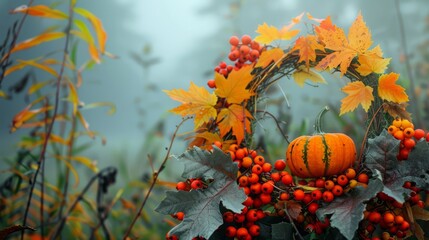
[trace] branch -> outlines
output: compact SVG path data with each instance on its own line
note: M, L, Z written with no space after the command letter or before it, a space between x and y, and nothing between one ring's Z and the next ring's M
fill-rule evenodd
M41 152L39 156L37 169L36 169L31 186L29 195L23 219L23 223L22 225L26 226L29 209L31 202L36 180L42 163L44 161L48 142L50 138L55 121L58 110L59 101L60 97L60 92L61 80L63 76L64 71L68 53L68 48L70 36L70 32L72 24L73 14L73 1L70 1L69 10L69 16L68 21L65 32L66 32L65 46L64 46L62 63L56 84L56 90L55 97L53 114L51 123L48 127L46 135ZM21 233L21 240L25 239L24 238L24 228Z
M132 229L135 224L137 220L141 215L143 209L155 185L158 179L159 175L165 168L166 163L170 156L170 152L172 148L173 143L177 135L177 133L182 124L187 121L189 118L184 118L176 128L175 132L174 132L165 156L164 159L159 168L158 171L153 173L153 180L147 193L146 194L144 199L137 213L128 228L124 236L123 235L123 240L126 240L130 234Z
M115 174L116 176L116 168L112 167L108 167L102 170L94 176L93 176L79 195L73 203L70 208L65 215L61 219L59 223L59 225L54 235L53 235L52 239L56 239L59 235L67 219L67 218L77 205L79 201L81 201L86 192L87 192L95 180L100 179L106 172L109 176L111 174Z

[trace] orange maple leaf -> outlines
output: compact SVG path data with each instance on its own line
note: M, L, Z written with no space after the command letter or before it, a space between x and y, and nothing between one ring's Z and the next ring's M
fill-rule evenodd
M280 48L273 48L269 50L267 50L262 52L255 66L255 68L261 67L264 68L268 67L272 62L276 63L278 61L285 55L282 49Z
M321 60L317 66L318 69L324 70L327 68L332 69L339 66L340 68L341 75L345 74L353 59L357 56L365 55L367 58L360 58L360 60L366 59L365 64L381 64L375 60L372 62L368 61L368 58L382 59L382 53L376 49L369 50L370 46L372 45L371 34L363 19L360 13L349 29L348 38L344 33L343 29L331 24L329 18L321 23L320 27L316 27L316 32L321 42L325 45L325 49L328 49L334 51ZM369 66L370 69L374 68L378 71L384 67L382 66Z
M250 98L254 93L250 91L247 87L249 83L253 78L251 74L252 70L253 70L252 66L248 65L249 66L245 66L238 70L234 70L229 74L227 79L222 75L216 72L215 75L215 80L216 88L215 93L218 97L225 98L229 104L236 103L238 104Z
M341 89L344 92L349 95L341 100L341 104L340 115L341 115L347 112L352 111L357 108L360 103L364 110L368 112L369 106L370 108L371 103L374 99L372 92L373 92L373 88L369 86L366 86L363 82L359 81L354 81L356 82L351 82Z
M303 15L303 13L298 16L292 19L292 21L286 26L279 30L274 26L268 26L267 22L262 24L264 25L259 25L256 31L256 32L260 34L253 40L255 41L262 44L269 44L273 41L278 40L288 40L292 38L298 34L300 30L290 30L293 26L300 22L301 19Z
M379 79L378 90L378 94L381 98L385 100L390 101L397 103L403 103L408 101L409 99L407 94L406 93L404 88L396 83L399 77L399 74L395 73L388 73L390 74L385 74L380 76Z
M195 115L194 122L194 128L196 129L213 118L216 118L217 112L214 107L217 102L217 97L214 93L210 93L203 87L199 87L192 82L191 81L190 86L188 92L182 89L164 90L170 98L171 98L182 103L183 104L179 106L170 110L171 112L185 116Z
M224 108L218 113L217 121L220 132L221 137L223 137L232 130L232 135L236 136L237 144L240 144L244 137L245 132L249 134L251 133L250 120L253 118L249 111L244 107L240 105L236 104L231 104L228 108Z
M363 55L359 55L358 61L360 65L356 68L360 75L365 76L370 75L368 74L374 73L383 74L391 60L390 58L385 58L381 57L383 54L381 49L378 44L375 48L369 51L365 54Z
M319 43L316 36L312 35L308 35L306 36L302 36L297 39L294 46L291 50L290 52L299 51L299 55L300 57L298 62L306 62L306 66L308 69L310 65L310 61L315 61L316 59L316 50L319 50L324 51L324 47Z

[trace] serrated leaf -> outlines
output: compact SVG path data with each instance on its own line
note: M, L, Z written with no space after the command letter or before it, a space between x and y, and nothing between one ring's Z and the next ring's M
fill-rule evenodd
M308 35L306 36L302 36L298 38L295 42L295 44L291 51L291 52L298 51L299 57L300 57L298 61L299 62L305 62L305 65L307 69L310 67L310 62L314 62L316 59L316 50L323 51L324 51L324 47L319 43L316 36L312 35Z
M359 81L354 81L356 82L351 82L341 89L345 93L349 95L341 100L340 116L341 115L347 112L352 111L361 105L366 112L369 108L374 98L372 93L373 91L372 87L366 86L363 82Z
M201 236L208 239L217 228L222 225L223 221L222 215L220 211L220 204L234 212L240 212L243 207L242 203L246 198L246 196L236 183L236 178L238 170L238 166L232 162L230 156L226 154L218 148L214 147L213 152L205 151L195 147L176 158L185 163L185 169L182 175L187 178L200 177L204 179L213 179L206 189L193 190L189 192L183 191L167 191L167 196L159 205L155 210L164 214L173 214L179 211L185 212L185 216L183 221L171 230L171 234L177 235L180 239L189 240L196 236Z
M337 228L346 238L350 240L354 237L355 233L359 226L359 222L363 219L364 215L363 213L366 207L366 203L365 202L374 197L379 192L384 188L380 179L376 178L377 179L371 179L367 187L368 188L358 187L349 192L348 196L340 197L336 198L335 200L325 207L320 208L316 213L319 219L324 219L325 216L332 214L331 219L330 217L331 226Z
M262 23L264 24L258 26L256 32L260 34L254 38L255 41L262 44L269 44L273 41L278 40L288 40L292 38L298 34L300 30L289 30L296 24L292 23L284 27L280 30L274 26L270 26L266 23Z
M223 75L216 72L215 75L215 81L216 87L215 94L219 97L226 98L227 102L231 104L234 103L239 104L248 99L255 94L247 88L248 84L252 81L253 77L251 73L253 69L250 65L241 68L241 69L230 72L226 80Z
M405 181L415 182L418 187L428 189L429 187L429 162L427 159L429 155L429 146L425 141L417 143L413 150L409 154L408 160L398 161L396 156L399 152L400 141L396 139L385 130L378 136L374 138L368 139L368 147L365 153L365 166L372 170L373 172L377 171L381 173L382 180L384 185L383 192L392 197L397 201L403 203L404 201L404 195L409 194L410 190L406 189L402 187Z
M218 125L220 132L221 137L224 137L228 132L232 131L232 135L236 136L237 144L240 144L244 138L246 133L251 134L251 129L250 120L253 118L249 111L244 107L236 104L232 104L227 108L223 108L219 113L216 121Z
M406 103L400 103L388 102L384 102L382 106L383 106L384 113L385 112L386 112L394 118L399 117L402 119L406 119L410 121L411 121L411 116L409 112L407 112L406 108L408 104Z
M10 11L12 13L17 14L15 13L20 13L27 14L27 15L40 17L58 19L66 19L69 17L65 13L59 10L51 8L47 6L43 5L36 5L32 6L22 5Z
M397 103L401 103L406 102L409 100L404 88L396 83L399 77L399 74L395 73L391 73L382 75L379 77L378 90L378 94L381 98L385 100L390 101Z
M204 87L199 87L192 82L191 81L190 86L188 92L182 89L164 90L165 93L171 98L182 103L180 106L170 110L171 112L185 116L195 115L194 122L194 129L198 128L205 123L209 122L213 118L217 117L217 112L214 107L217 102L217 96L213 93L209 93Z
M382 53L379 47L369 50L369 47L372 45L371 34L363 19L361 14L359 14L351 26L347 38L342 28L336 26L331 23L329 18L321 22L320 26L316 27L316 32L319 39L325 46L325 48L333 51L320 61L317 66L320 70L340 68L341 76L345 74L352 61L355 57L364 55L365 57L361 58L363 66L362 66L361 71L367 74L367 71L372 70L379 72L384 71L385 65L387 60L382 59Z
M256 65L253 67L256 68L260 67L264 68L268 67L271 63L275 63L279 61L285 54L283 50L280 48L272 48L272 49L264 51L263 51L258 59Z
M306 80L309 80L314 83L321 83L326 84L326 82L324 78L319 73L315 72L310 69L308 69L303 65L302 65L294 72L293 72L292 76L297 84L301 87L303 87Z
M391 59L389 58L384 58L379 55L373 54L369 54L365 55L360 55L358 59L359 64L360 64L356 69L359 73L360 75L365 76L366 76L372 73L376 73L380 74L384 73L387 68L388 64L389 64Z

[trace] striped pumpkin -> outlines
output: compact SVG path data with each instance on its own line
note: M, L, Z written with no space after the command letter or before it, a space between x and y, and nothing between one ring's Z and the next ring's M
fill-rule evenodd
M329 108L325 107L316 118L315 127L316 132L311 136L301 136L293 140L289 145L286 152L286 156L287 164L293 175L303 178L311 178L336 175L336 174L340 174L353 165L356 158L356 148L352 139L348 136L342 133L323 133L321 129L321 119L323 115Z

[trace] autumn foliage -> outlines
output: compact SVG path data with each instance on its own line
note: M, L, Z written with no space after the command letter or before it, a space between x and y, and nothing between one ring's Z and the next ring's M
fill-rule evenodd
M187 180L177 183L177 192L168 192L166 197L158 206L157 211L174 216L177 212L185 217L166 235L166 239L320 239L333 239L339 237L349 239L376 239L379 233L384 239L401 238L412 235L423 240L420 224L413 223L415 219L427 219L429 215L420 197L426 196L428 185L419 178L428 179L428 159L421 154L429 151L424 130L419 129L415 139L410 116L405 107L409 99L404 87L396 83L400 75L393 72L385 73L391 58L384 58L380 45L373 46L370 32L360 13L346 33L344 29L335 25L330 18L318 19L306 14L312 25L313 34L299 36L299 30L293 28L302 21L302 13L281 29L264 23L256 29L257 36L252 40L247 34L240 39L234 35L230 40L231 51L229 55L232 65L222 62L215 68L214 77L206 83L213 92L192 83L188 91L177 89L165 91L171 98L180 102L171 112L194 119L194 129L190 136L189 150L177 158L186 165L182 176ZM273 163L266 162L258 150L253 148L254 135L260 118L259 101L268 96L268 90L275 82L290 77L302 88L309 80L314 84L328 84L321 72L338 74L340 78L346 77L349 81L341 90L346 96L341 100L339 116L355 111L360 105L369 118L365 127L365 138L358 155L350 137L342 133L325 133L320 129L322 112L315 122L316 132L311 136L301 136L291 142L286 152L287 164L282 158ZM214 172L237 176L235 181L225 182L223 175L215 176ZM285 41L287 47L282 49L278 43ZM251 56L249 48L259 52ZM416 187L410 192L409 184ZM213 203L221 209L213 209ZM242 203L240 208L233 203Z

